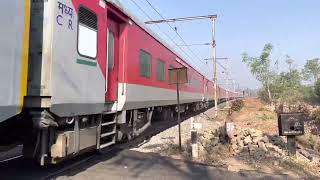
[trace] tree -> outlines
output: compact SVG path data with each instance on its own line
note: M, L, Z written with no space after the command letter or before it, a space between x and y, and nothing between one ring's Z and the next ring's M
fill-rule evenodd
M320 79L318 79L315 84L314 86L316 97L317 95L319 102L320 100Z
M251 72L255 77L256 79L262 83L264 89L266 89L268 96L268 100L271 104L272 103L272 99L271 86L275 73L272 68L271 65L271 61L270 56L272 52L273 47L270 43L265 45L260 56L258 57L250 57L247 53L243 53L242 56L242 61L247 64Z
M272 91L274 95L274 99L275 99L281 104L285 103L288 105L292 105L299 101L303 98L302 87L302 82L301 84L302 79L300 71L293 66L294 60L292 59L288 56L286 56L286 58L285 62L287 63L288 67L288 71L282 72L278 75L277 75L275 79L272 87Z
M320 60L319 58L315 58L313 59L307 60L306 64L304 66L303 72L302 70L305 79L308 80L312 80L310 81L314 82L318 79L320 78Z

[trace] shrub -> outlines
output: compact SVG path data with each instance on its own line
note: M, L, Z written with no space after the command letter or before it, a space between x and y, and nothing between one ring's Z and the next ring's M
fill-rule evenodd
M312 111L311 115L311 119L317 121L315 122L319 122L320 124L320 107L318 107L318 108Z
M296 111L302 113L305 119L308 120L311 114L311 109L308 105L304 103L300 103L296 108L295 112Z
M234 101L233 102L231 106L231 110L234 111L240 111L244 106L244 101L242 99L238 99Z

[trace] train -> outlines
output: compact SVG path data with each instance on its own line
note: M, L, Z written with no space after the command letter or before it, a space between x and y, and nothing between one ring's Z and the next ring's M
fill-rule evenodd
M0 18L3 25L0 29L1 38L0 45L0 58L2 62L0 69L0 147L8 147L18 144L23 144L23 156L37 161L40 165L55 164L86 151L103 149L122 141L129 141L138 136L145 130L151 126L154 120L168 119L174 117L178 111L177 107L176 86L169 83L169 69L186 67L188 75L188 83L180 86L180 112L198 111L214 104L214 83L190 65L183 56L156 34L116 0L11 0L1 2L1 14ZM225 100L227 91L218 85L218 101ZM228 91L230 99L241 97L242 93Z

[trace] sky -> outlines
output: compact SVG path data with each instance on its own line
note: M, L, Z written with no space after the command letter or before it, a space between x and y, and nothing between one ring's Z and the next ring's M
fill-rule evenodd
M265 1L249 0L148 0L160 13L165 18L173 18L213 14L217 14L216 31L217 57L229 57L230 78L235 79L241 88L250 88L255 89L261 86L259 82L252 76L248 68L241 60L241 53L246 52L251 56L258 56L266 43L271 43L274 47L272 58L281 60L279 69L285 69L283 62L287 54L294 60L296 68L302 68L307 59L316 57L320 57L320 25L319 21L320 17L319 9L320 5L320 1L316 0L269 0ZM212 79L212 62L205 63L204 59L212 57L212 48L208 46L179 46L185 44L174 31L166 24L161 24L157 25L147 25L188 59L186 60L207 76ZM207 43L212 42L212 25L210 20L198 20L196 21L180 22L170 23L171 27L176 28L179 34L188 45ZM134 14L142 21L157 20L162 19L151 7L146 0L119 0L122 4ZM218 84L225 84L225 75L222 67L218 64ZM225 60L219 60L222 65L226 66Z

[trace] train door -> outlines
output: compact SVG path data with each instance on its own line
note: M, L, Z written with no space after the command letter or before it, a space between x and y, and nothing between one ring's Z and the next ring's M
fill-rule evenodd
M204 80L204 96L207 101L208 99L208 82L205 78Z
M117 95L118 81L119 61L119 24L110 18L108 18L107 42L107 67L105 67L109 70L105 71L109 74L107 74L106 91L106 101L109 102L117 101Z

